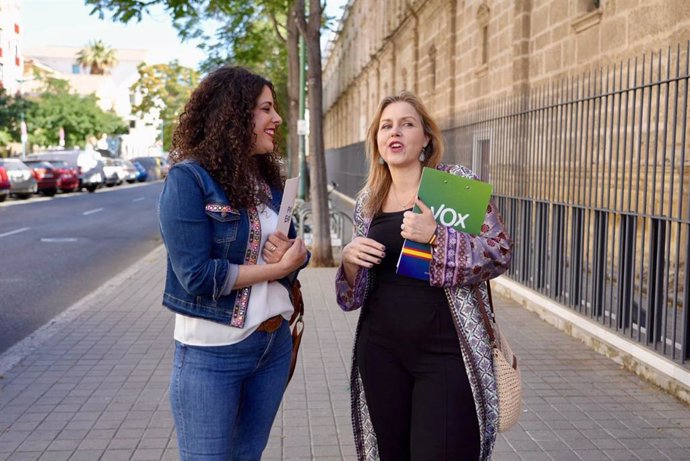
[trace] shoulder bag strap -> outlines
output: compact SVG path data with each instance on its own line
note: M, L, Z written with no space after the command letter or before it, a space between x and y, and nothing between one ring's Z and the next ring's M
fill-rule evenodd
M298 279L295 280L291 288L291 297L294 309L289 324L292 330L292 351L288 379L288 383L291 379L295 369L300 345L304 329L304 323L303 319L304 315L304 304L301 291L301 285Z
M477 286L474 291L474 294L477 300L477 305L482 317L483 322L491 343L493 347L496 347L496 343L495 332L493 327L493 323L490 318L487 311L480 288ZM486 282L489 302L492 315L493 315L493 310L491 294L488 281Z

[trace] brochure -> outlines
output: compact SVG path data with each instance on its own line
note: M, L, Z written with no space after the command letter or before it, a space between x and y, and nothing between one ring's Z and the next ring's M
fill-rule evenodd
M291 178L286 180L281 203L278 215L278 222L276 230L287 236L292 218L292 215L294 210L294 206L298 191L299 177Z
M493 189L491 184L455 175L431 168L424 168L417 196L431 209L437 223L454 228L458 231L476 235L480 234ZM429 265L432 257L431 245L405 240L397 265L397 273L403 275L424 280L429 280ZM418 213L422 211L415 205L414 212Z

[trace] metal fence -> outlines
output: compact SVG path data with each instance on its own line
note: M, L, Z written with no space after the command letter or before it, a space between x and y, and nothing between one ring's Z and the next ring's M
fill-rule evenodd
M662 50L529 91L526 95L512 96L469 111L457 127L444 133L448 147L445 161L470 165L480 177L494 185L494 195L515 243L513 263L508 275L517 281L573 309L599 323L685 366L690 358L690 273L687 266L690 256L690 159L685 159L688 148L688 96L690 43ZM329 173L350 194L361 187L365 169L362 143L329 153Z

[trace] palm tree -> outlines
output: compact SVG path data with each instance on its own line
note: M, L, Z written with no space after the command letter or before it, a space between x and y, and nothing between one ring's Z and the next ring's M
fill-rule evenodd
M81 67L90 69L90 74L99 75L103 75L116 65L118 60L117 61L116 51L106 45L101 40L97 40L91 42L77 54L77 62Z

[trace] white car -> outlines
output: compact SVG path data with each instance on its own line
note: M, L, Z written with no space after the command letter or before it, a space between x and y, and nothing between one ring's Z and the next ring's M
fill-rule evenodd
M104 158L104 166L103 168L105 180L105 184L107 187L111 187L115 185L119 185L123 182L125 177L125 173L124 168L121 163L118 163L118 159Z
M127 160L119 159L115 159L115 162L122 166L124 176L123 178L126 182L131 184L136 182L138 177L138 171L131 161Z

